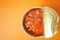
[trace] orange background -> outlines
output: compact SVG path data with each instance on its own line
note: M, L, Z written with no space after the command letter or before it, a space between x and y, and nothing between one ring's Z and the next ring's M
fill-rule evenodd
M53 36L55 37L49 38L45 39L47 38L33 38L25 34L24 30L23 29L22 23L22 19L25 13L29 8L34 7L43 7L48 6L56 10L59 15L60 18L60 0L0 0L0 40L60 40L60 29L58 29L58 33L55 35ZM59 23L58 26L60 26Z

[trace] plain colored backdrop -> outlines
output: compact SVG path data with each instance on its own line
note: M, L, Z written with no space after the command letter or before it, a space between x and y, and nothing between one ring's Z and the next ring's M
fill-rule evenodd
M33 38L27 35L26 34L24 31L22 23L22 20L25 13L29 8L34 7L43 7L47 6L53 8L55 11L56 9L56 11L58 14L60 18L60 0L0 0L0 40L60 40L60 26L59 28L60 24L56 24L58 25L58 33L51 38L46 38L48 39L44 38Z

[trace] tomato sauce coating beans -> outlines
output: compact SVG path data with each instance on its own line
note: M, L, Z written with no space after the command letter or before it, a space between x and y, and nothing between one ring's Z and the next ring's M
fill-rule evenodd
M39 8L34 8L30 10L29 10L24 17L23 21L23 25L25 26L23 26L26 32L31 35L34 36L38 36L43 35L43 24L42 13L43 13L41 9Z

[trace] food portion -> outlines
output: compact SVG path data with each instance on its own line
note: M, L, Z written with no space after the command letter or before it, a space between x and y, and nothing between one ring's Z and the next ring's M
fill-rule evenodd
M53 35L57 33L57 24L59 20L59 17L56 11L49 7L44 7L43 10L43 17L44 29L44 36L45 38L49 38L53 36Z
M24 26L26 30L26 32L27 32L32 35L34 36L38 36L43 35L43 28L42 15L42 10L39 8L36 8L29 10L25 16L24 21Z

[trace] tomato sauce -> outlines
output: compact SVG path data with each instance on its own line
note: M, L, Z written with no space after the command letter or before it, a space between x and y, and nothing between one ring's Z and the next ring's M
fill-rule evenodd
M39 8L34 8L36 9L32 9L27 12L24 18L23 25L24 23L24 28L28 34L35 36L39 36L43 34L43 24L42 13L43 13L41 9Z

